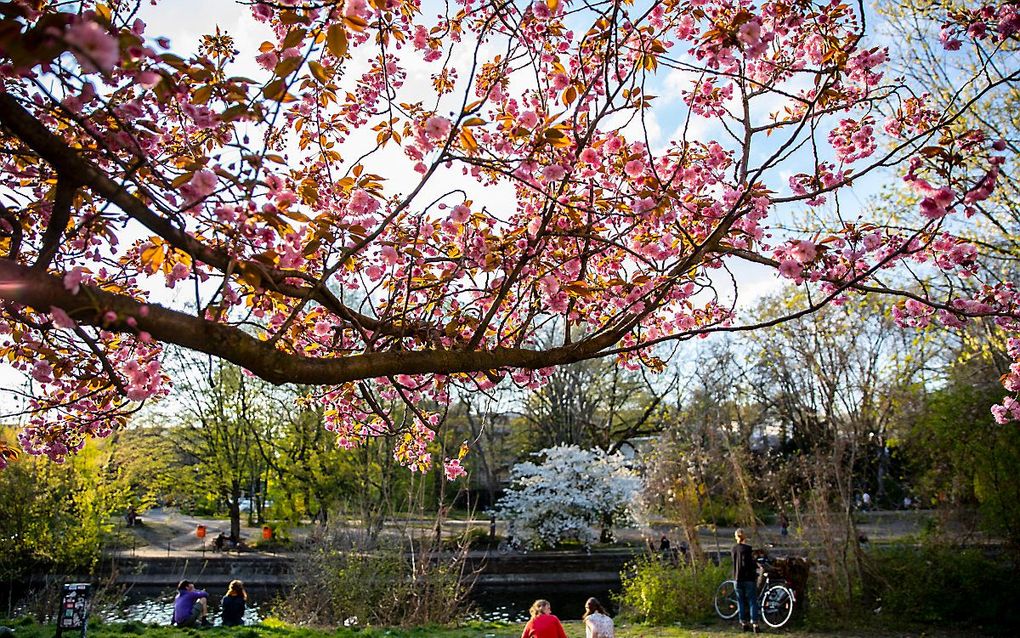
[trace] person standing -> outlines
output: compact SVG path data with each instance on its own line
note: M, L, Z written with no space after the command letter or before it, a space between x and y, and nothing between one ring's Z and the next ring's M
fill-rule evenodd
M585 634L586 638L615 638L614 625L612 619L609 617L601 603L595 598L591 597L586 601L585 608L585 612L582 618L585 626Z
M781 512L779 516L780 532L782 537L788 536L789 520L785 512Z
M221 604L221 617L223 626L238 626L243 625L243 618L246 607L247 595L242 581L238 580L234 580L229 583L227 593L223 598Z
M182 580L178 585L174 605L172 624L181 627L212 626L207 617L207 605L208 593L203 590L197 590L192 582L187 580Z
M668 562L672 560L672 554L671 543L669 539L666 535L663 535L660 540L659 550L663 561Z
M523 631L521 638L566 638L565 632L558 618L551 613L551 606L548 600L540 599L534 602L529 611L531 616Z
M746 536L743 529L738 528L734 534L736 542L731 551L731 556L733 564L733 579L736 583L736 589L738 608L738 614L742 630L758 632L758 626L757 621L759 614L757 594L757 571L751 545L746 542Z

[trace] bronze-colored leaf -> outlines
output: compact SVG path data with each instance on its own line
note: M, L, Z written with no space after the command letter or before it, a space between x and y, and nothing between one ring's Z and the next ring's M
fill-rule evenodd
M347 53L349 44L346 30L343 24L338 23L330 26L327 31L326 36L326 46L331 55L338 58L343 58Z

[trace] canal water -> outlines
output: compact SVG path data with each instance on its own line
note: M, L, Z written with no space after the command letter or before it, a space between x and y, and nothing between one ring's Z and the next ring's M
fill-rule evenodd
M475 591L472 596L473 609L468 616L473 619L501 622L525 622L528 618L528 610L535 599L542 598L550 601L554 614L564 620L578 619L583 615L585 601L591 596L595 596L614 613L615 609L612 591L603 589L589 591L579 589L558 587L555 591ZM173 596L143 596L132 594L125 598L120 605L108 609L101 615L104 620L112 622L135 621L151 624L169 624L173 609ZM249 600L244 620L246 625L257 623L270 612L271 604L269 598L261 599L249 592ZM218 609L218 599L213 598L210 607ZM211 610L210 617L216 615Z

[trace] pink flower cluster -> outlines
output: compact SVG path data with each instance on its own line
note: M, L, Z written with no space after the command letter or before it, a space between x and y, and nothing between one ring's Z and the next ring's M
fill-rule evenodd
M842 163L851 163L871 156L877 148L877 144L874 134L874 119L870 116L866 116L859 121L851 118L844 118L829 134L828 139L836 154L837 159Z
M450 459L449 458L445 460L443 465L445 477L447 481L452 481L462 476L466 476L467 472L465 468L462 467L460 459L456 458Z
M939 36L945 49L951 51L959 50L963 44L961 38L966 37L978 41L984 40L1003 41L1016 38L1020 32L1020 5L1008 0L999 4L987 4L976 9L962 9L951 12L948 21L944 23Z

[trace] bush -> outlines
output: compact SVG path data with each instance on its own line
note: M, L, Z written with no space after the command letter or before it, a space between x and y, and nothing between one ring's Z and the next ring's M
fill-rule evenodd
M488 529L480 527L470 527L454 538L447 541L446 544L449 548L458 549L462 547L476 548L488 546L490 542Z
M650 557L640 559L623 575L620 599L622 613L641 621L653 624L691 623L708 621L715 617L713 602L715 593L720 583L730 577L727 568L709 563L700 566L684 565L677 567Z
M907 621L926 624L958 623L1004 629L1020 627L1020 611L1013 600L1011 583L1018 577L1008 560L991 560L976 550L961 550L945 546L896 546L873 552L865 589L873 609L879 609L883 618L902 618Z
M434 552L428 547L418 547L412 556L400 545L378 546L343 530L335 533L328 533L297 558L294 567L296 585L274 611L281 619L303 625L336 626L408 626L426 624L446 624L458 619L465 611L466 589L461 583L464 554Z

